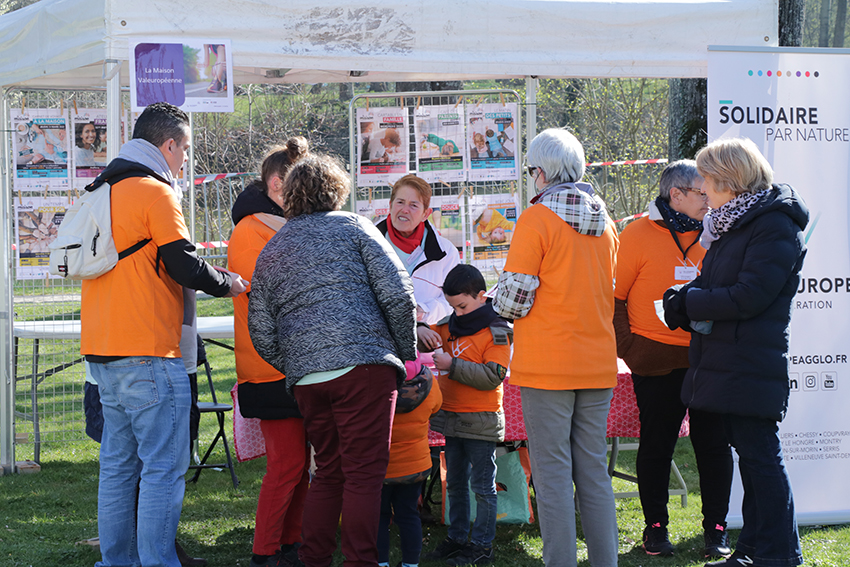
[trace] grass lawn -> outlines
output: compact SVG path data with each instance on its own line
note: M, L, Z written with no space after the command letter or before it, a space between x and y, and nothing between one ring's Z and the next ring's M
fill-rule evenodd
M0 567L44 566L90 567L101 558L96 550L74 542L97 536L96 510L98 471L98 445L92 441L48 442L42 446L42 470L38 473L0 477ZM187 486L178 538L190 554L207 558L212 566L247 566L250 560L255 509L266 460L262 458L236 465L240 486L234 491L227 471L204 470L198 483ZM670 533L677 552L673 558L653 558L646 555L639 545L644 522L637 498L617 499L617 514L620 533L619 565L625 567L703 566L699 487L692 448L688 439L681 439L674 458L689 488L688 506L682 509L678 496L670 501ZM806 566L850 567L850 525L800 528ZM497 526L496 566L542 566L539 525L502 525ZM236 379L232 352L210 345L208 350L218 395L224 398ZM423 528L425 552L431 549L447 535L445 526L426 524ZM213 300L198 303L200 315L221 315L228 311L228 302ZM208 415L202 418L201 444L208 443L214 434L214 417ZM634 474L634 451L625 451L620 454L618 470ZM583 535L579 529L579 565L588 566ZM614 478L615 491L632 491L635 485ZM17 460L31 457L31 445L18 446ZM391 566L401 560L396 548L391 554ZM341 565L342 557L338 554L334 564ZM206 389L201 381L202 400ZM734 543L737 532L730 532ZM222 449L218 459L225 458Z

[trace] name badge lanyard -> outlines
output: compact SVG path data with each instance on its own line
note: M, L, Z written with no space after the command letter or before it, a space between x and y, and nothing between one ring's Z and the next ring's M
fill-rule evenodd
M679 240L676 232L668 225L667 227L674 241L681 252L682 252L683 256L684 265L687 265L687 254L690 249L699 241L699 236L703 230L701 229L698 234L694 241L685 249L682 246Z

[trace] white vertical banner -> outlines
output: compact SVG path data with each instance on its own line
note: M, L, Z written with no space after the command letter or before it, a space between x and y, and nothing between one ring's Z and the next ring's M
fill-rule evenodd
M739 51L710 50L708 62L708 115L710 140L728 137L748 137L756 143L774 168L776 183L788 183L800 193L810 210L810 222L805 232L808 250L801 275L801 283L793 302L789 366L791 392L787 417L779 426L782 446L793 489L799 524L826 524L850 521L850 485L847 481L850 459L850 341L850 234L848 230L850 171L850 53L808 49L743 50ZM736 479L730 511L730 526L741 525L741 480Z

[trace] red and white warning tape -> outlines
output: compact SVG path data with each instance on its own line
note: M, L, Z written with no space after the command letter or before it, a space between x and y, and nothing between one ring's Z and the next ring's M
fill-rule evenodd
M255 175L250 173L246 173L229 173L213 174L195 177L194 181L195 185L198 185L210 182L227 178L242 176Z
M221 248L229 246L229 241L212 241L210 242L201 242L195 244L196 248L202 248L206 249Z
M648 212L643 212L636 214L632 215L619 219L612 221L616 223L627 221L640 218L644 216L648 215Z
M662 164L669 162L665 157L660 159L634 160L599 162L586 163L586 167L590 167L605 166L628 165Z

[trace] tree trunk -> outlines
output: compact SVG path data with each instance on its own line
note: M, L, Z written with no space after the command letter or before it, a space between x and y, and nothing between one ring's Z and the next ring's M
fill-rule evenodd
M707 79L669 79L669 147L668 151L670 162L681 159L693 159L699 149L707 143Z
M779 0L779 46L798 47L802 46L802 33L804 17L805 0ZM846 0L839 0L845 2L846 4Z
M821 0L820 18L819 37L819 47L829 47L829 32L830 0Z
M834 30L833 47L838 48L843 48L844 44L846 20L847 6L847 0L836 0L837 4L836 18Z
M340 101L345 102L350 101L353 97L353 83L339 83L339 95L338 97Z

